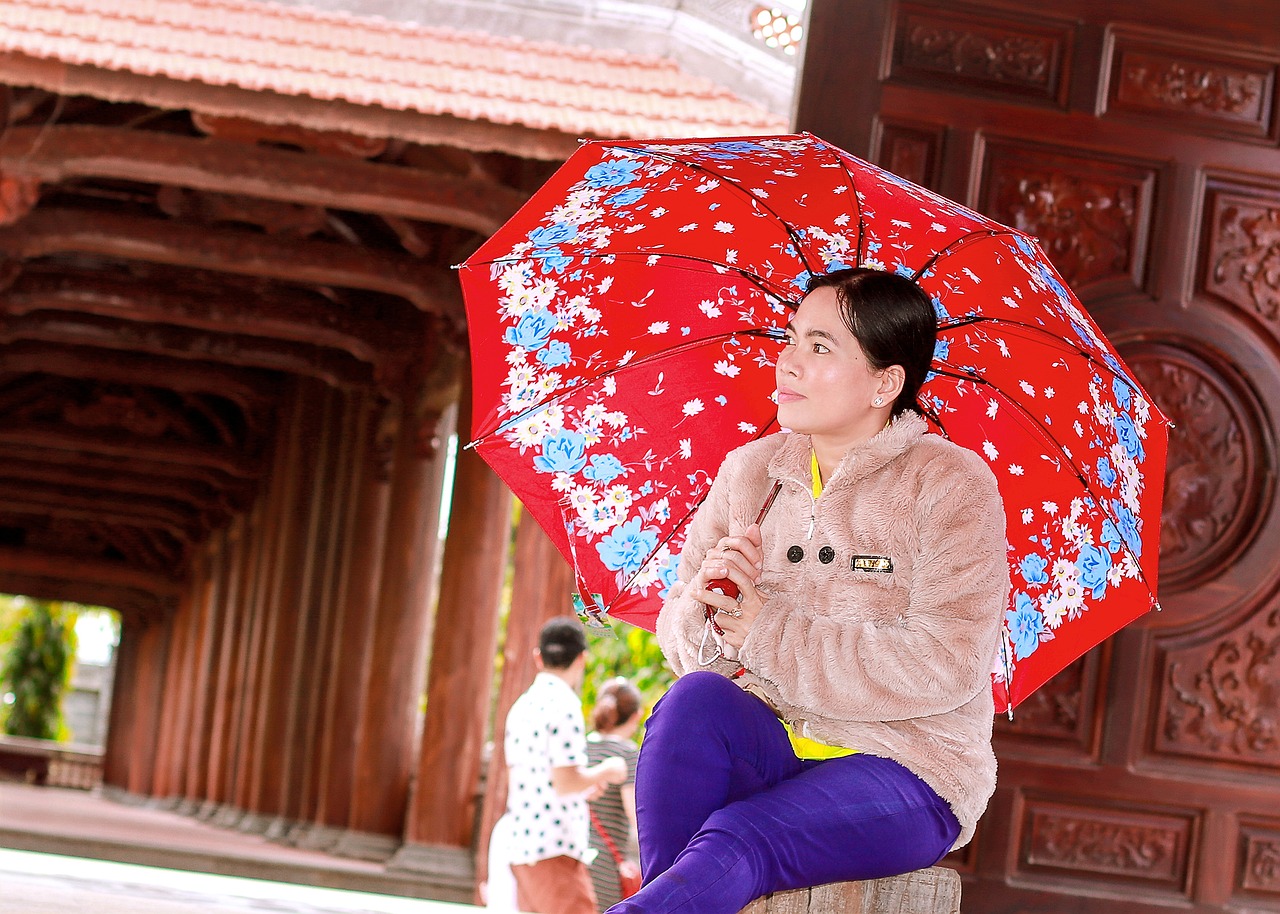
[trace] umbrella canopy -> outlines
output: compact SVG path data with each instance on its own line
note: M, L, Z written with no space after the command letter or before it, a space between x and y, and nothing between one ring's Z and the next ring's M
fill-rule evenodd
M937 431L983 455L998 478L1005 503L1013 590L993 685L999 707L1010 709L1060 669L1155 604L1159 522L1167 423L1031 238L805 134L782 137L585 143L512 219L461 267L473 358L473 446L515 492L571 562L589 609L651 629L677 566L684 531L728 450L777 429L773 369L780 333L811 275L855 265L911 276L934 300L940 336L920 403Z

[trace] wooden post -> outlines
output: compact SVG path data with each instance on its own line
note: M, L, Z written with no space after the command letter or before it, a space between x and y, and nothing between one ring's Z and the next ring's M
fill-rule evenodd
M805 889L775 893L756 900L742 910L739 914L960 914L961 883L956 871L943 867L933 867L903 875L868 881L836 883Z
M313 829L298 843L307 848L327 849L333 846L349 823L355 778L357 740L361 727L361 715L369 679L376 619L376 607L384 553L390 497L390 466L394 435L394 414L387 403L366 395L360 399L353 435L360 448L360 457L353 469L353 502L350 523L343 536L346 547L344 575L338 586L337 636L331 650L333 675L329 681L319 763L318 802Z

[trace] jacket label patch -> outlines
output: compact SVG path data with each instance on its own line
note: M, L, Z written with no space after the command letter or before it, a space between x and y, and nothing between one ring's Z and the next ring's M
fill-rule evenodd
M893 572L893 562L891 557L872 555L854 555L851 560L851 568L855 571L889 573Z

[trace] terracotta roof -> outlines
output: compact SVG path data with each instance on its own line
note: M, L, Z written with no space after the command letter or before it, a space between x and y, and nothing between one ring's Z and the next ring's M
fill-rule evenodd
M688 75L664 58L422 26L253 0L0 0L0 51L117 71L385 108L602 137L713 135L784 132L788 127L780 117L740 99L711 82Z

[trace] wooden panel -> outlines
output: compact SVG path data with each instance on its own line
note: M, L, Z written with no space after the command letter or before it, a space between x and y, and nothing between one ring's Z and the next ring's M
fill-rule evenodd
M1035 235L1059 272L1082 299L1092 291L1142 289L1146 281L1148 240L1150 236L1158 166L1154 163L1111 156L1091 157L1009 139L987 138L979 208L998 220Z
M1105 673L1110 664L1111 645L1104 643L1067 667L1018 706L1012 721L998 713L995 722L995 742L998 759L1039 758L1063 762L1092 763L1098 760L1106 688Z
M1276 139L1276 121L1274 108L1276 79L1280 56L1252 52L1245 46L1206 42L1188 36L1116 26L1110 28L1106 47L1108 74L1099 113L1159 120L1166 128L1204 133L1228 138L1267 142Z
M968 9L951 4L945 8L916 3L900 3L894 24L894 42L889 74L891 80L923 85L948 91L971 91L1061 107L1065 105L1073 36L1071 22L1043 17L1023 17L1004 11Z
M1195 851L1200 818L1195 811L1104 805L1088 805L1084 802L1057 801L1033 796L1023 797L1017 873L1024 877L1088 880L1097 883L1138 883L1148 890L1173 896L1188 894L1189 862Z
M1157 727L1152 750L1157 754L1194 759L1270 777L1280 770L1280 608L1250 616L1238 627L1222 635L1163 650L1162 655Z
M1280 820L1247 817L1242 819L1240 824L1238 865L1235 872L1234 895L1246 897L1239 899L1243 904L1250 900L1268 902L1270 907L1280 904Z
M1181 340L1175 345L1143 342L1123 354L1142 384L1171 422L1164 503L1161 521L1160 587L1162 594L1204 587L1229 569L1239 555L1253 544L1269 498L1268 439L1262 407L1237 369L1203 341ZM1195 610L1197 618L1206 618L1222 606L1223 597L1208 597Z
M1210 172L1206 179L1205 216L1202 243L1203 255L1198 287L1202 293L1231 305L1259 321L1273 337L1280 340L1280 265L1280 181L1265 181Z
M937 190L946 128L942 125L893 120L882 120L877 122L878 127L874 155L876 162L891 172L913 182Z

